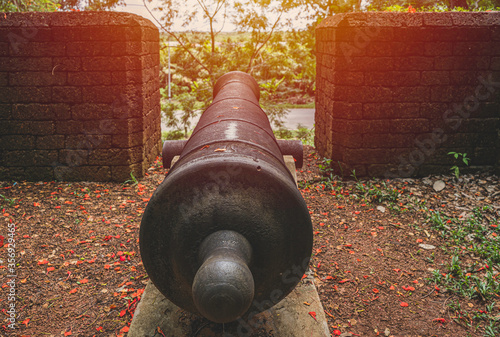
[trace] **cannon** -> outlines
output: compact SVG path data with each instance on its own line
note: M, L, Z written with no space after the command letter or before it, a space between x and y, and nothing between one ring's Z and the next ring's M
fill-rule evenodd
M283 158L285 154L294 155L297 167L302 164L302 146L300 142L276 141L268 119L259 104L259 86L252 76L241 72L230 72L219 78L214 87L212 103L204 112L188 141L165 141L163 149L164 166L169 168L172 157L180 156L153 194L144 212L140 229L140 250L143 264L152 282L163 295L177 306L193 313L199 314L216 323L227 323L266 310L287 296L300 281L308 267L312 249L312 226L308 209Z

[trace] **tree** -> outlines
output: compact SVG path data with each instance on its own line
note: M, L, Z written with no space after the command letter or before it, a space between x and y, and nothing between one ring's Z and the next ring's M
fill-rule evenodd
M119 5L123 5L126 2L123 0L0 0L0 12L16 12L43 11L48 12L59 10L94 10L99 11L110 10Z
M56 2L51 0L33 0L29 1L23 0L0 0L0 12L19 12L38 11L42 11L49 12L57 10L58 6Z
M126 4L124 0L55 0L60 6L60 10L81 10L90 11L88 10L97 11L102 11L111 10L117 6Z
M291 9L279 1L261 0L228 1L224 0L197 0L195 6L191 6L184 0L163 0L162 6L156 8L163 15L157 20L162 26L172 41L179 45L183 52L187 54L197 69L195 73L199 73L198 78L209 77L212 81L221 75L220 69L230 65L234 68L225 70L241 70L252 74L256 61L263 49L270 41L276 31L286 25L281 19L282 14ZM229 23L235 25L238 32L247 33L250 39L245 39L245 43L238 41L216 41L218 36L225 25ZM189 28L196 20L201 18L208 26L208 33L202 33ZM172 28L176 20L182 21L183 33L174 32ZM225 48L229 48L234 51L230 55L239 57L236 59L228 59ZM270 20L270 13L274 19ZM231 19L228 17L231 12Z
M290 23L282 19L284 13L292 10L291 1L257 0L197 0L192 7L184 0L163 0L162 6L156 9L163 15L156 21L163 27L167 37L163 42L172 41L176 45L170 52L178 90L174 94L174 99L178 104L164 104L164 113L167 118L167 123L173 123L170 119L174 114L171 109L181 108L188 102L190 106L184 112L188 110L194 112L186 98L185 93L194 94L192 87L204 83L203 88L196 91L208 91L219 77L229 71L237 70L249 73L262 83L263 94L262 105L276 126L280 125L285 109L277 107L272 98L277 93L277 86L283 81L275 81L291 75L288 70L290 66L285 47L281 30ZM222 29L227 24L233 24L240 36L220 37ZM206 24L207 32L200 32L191 28L196 20L202 20ZM177 32L173 30L175 20L180 20L185 31ZM204 95L203 106L208 106L212 96Z

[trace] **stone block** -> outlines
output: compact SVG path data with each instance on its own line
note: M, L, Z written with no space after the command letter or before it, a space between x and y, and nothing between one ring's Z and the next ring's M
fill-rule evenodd
M450 73L447 71L422 71L421 76L421 84L424 85L448 85L450 82Z
M10 71L8 72L19 71L23 72L30 71L52 71L52 58L48 57L26 57L13 56L9 57L0 57L0 71Z
M407 148L414 146L415 134L409 134L380 133L366 133L362 135L362 148Z
M72 105L71 112L72 119L77 120L97 120L102 119L109 118L113 117L111 108L108 104L86 103Z
M119 96L120 88L116 86L89 86L82 88L82 96L84 102L93 103L112 103L117 100Z
M52 101L59 103L80 103L82 100L82 89L77 86L59 86L52 88Z
M346 148L344 152L343 158L345 162L351 165L358 164L382 164L387 162L389 154L387 150L383 149L364 149L366 148L358 149L352 149Z
M17 55L25 57L50 57L65 56L66 49L64 44L56 42L42 41L44 42L35 42L30 39L26 39L25 41L20 41L20 43L12 43L9 45L9 49L11 55Z
M18 166L22 167L41 166L50 166L52 163L57 161L58 155L57 151L49 150L9 150L4 152L4 156L3 160L5 166Z
M133 174L135 178L139 178L143 177L144 173L143 169L141 164L131 164L133 165L121 166L111 166L111 180L113 181L122 183L126 181L131 179L131 173Z
M57 72L53 74L50 72L13 72L9 74L9 86L48 86L57 85L61 86L66 84L66 73L61 72Z
M5 150L27 150L35 148L35 136L25 135L0 135L0 149Z
M128 149L96 149L90 153L89 158L89 164L93 165L122 166L132 164L131 159L130 153Z
M111 55L111 47L109 41L75 41L66 43L66 56L72 57L103 56L107 56Z
M415 86L413 87L396 87L392 88L393 98L392 102L399 102L406 103L404 102L413 103L419 103L428 102L430 97L431 91L430 87L420 86Z
M382 86L389 87L396 86L401 87L416 86L420 84L420 71L397 71L377 72L373 71L371 72L365 72L365 85L372 86Z
M27 179L31 181L50 181L54 180L54 171L52 167L50 166L43 166L39 167L28 167L24 168L24 175L23 180Z
M96 72L90 71L85 72L72 72L68 73L68 85L73 86L95 86L110 85L112 82L112 77L111 72L101 71Z
M84 149L63 149L58 150L58 162L71 167L80 166L89 164L89 157L91 152Z
M422 133L431 132L430 127L429 120L425 119L391 119L390 122L390 128L391 132L396 133L418 134Z
M9 83L9 73L7 72L0 72L0 87L3 87L8 85Z
M47 103L51 101L51 97L52 89L49 87L44 87L30 86L28 87L11 87L11 93L10 102L17 103Z
M89 134L85 134L67 135L65 139L66 141L66 148L71 149L75 149L91 151L95 149L103 149L112 148L112 135Z
M69 135L81 133L84 131L83 127L85 126L84 125L82 121L66 120L68 121L56 121L55 124L55 132L56 134Z
M36 139L35 145L36 149L40 149L55 150L59 149L64 148L65 144L65 139L64 135L49 135L45 136L38 136Z
M54 176L56 180L63 181L111 181L111 170L109 166L74 166L60 165L55 167L54 168Z

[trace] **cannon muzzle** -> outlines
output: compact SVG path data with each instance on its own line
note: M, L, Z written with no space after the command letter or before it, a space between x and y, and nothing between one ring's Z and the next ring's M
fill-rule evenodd
M194 303L201 314L212 321L218 323L223 323L233 321L242 316L248 309L253 301L254 293L254 280L248 265L251 259L252 249L250 243L239 233L232 231L221 230L210 235L201 243L199 256L202 264L195 276L192 287Z
M214 86L214 101L202 115L189 140L165 143L163 154L168 163L174 155L181 154L152 196L144 212L140 230L140 248L144 266L152 282L165 297L183 309L200 314L214 322L225 323L268 309L289 294L301 279L308 266L312 248L312 226L308 209L283 158L283 150L293 152L297 162L302 162L302 147L300 143L279 143L274 136L268 118L259 105L259 85L249 74L232 72L221 77Z

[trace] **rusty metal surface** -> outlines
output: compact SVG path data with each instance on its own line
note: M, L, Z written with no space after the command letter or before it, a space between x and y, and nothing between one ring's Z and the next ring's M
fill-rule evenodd
M214 102L203 114L191 137L183 148L180 157L153 195L146 209L141 223L140 238L141 254L144 265L152 281L162 294L180 307L195 313L200 313L194 302L192 289L195 276L203 263L199 258L200 245L210 235L219 231L233 231L242 235L252 248L252 258L248 266L254 281L254 296L252 305L246 312L262 311L263 303L268 307L279 302L296 286L307 268L312 248L312 228L308 209L289 171L285 166L280 148L273 134L267 117L258 104L258 85L252 77L244 73L234 72L223 76L217 81Z

